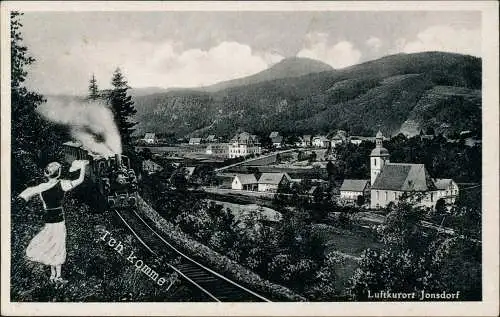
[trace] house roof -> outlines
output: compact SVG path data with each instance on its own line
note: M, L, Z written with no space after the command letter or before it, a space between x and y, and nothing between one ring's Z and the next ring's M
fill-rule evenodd
M318 188L318 186L313 186L308 190L308 194L314 194L315 192Z
M215 140L215 135L209 135L207 138L207 140L211 141Z
M271 138L273 143L281 143L283 141L283 137L281 136L275 136L277 137L273 137Z
M453 181L452 179L435 179L434 181L435 185L438 190L447 190Z
M366 188L369 183L369 180L346 179L345 179L342 184L340 190L341 191L348 191L363 192Z
M144 139L154 139L155 137L155 133L145 133L145 135Z
M327 141L329 140L325 137L327 136L316 136L312 139L315 140L319 139L321 141Z
M307 142L311 141L311 135L304 135L303 138L303 140Z
M251 184L257 184L257 180L254 174L237 174L236 173L235 178L238 177L239 180L242 185Z
M291 180L287 173L262 173L258 181L259 184L267 184L278 185L285 176L288 180Z
M189 142L191 143L192 142L201 142L201 138L190 138Z
M193 175L194 171L195 171L196 167L185 167L186 174L188 177Z
M370 188L375 189L405 191L422 191L435 190L436 187L428 172L425 168L424 164L391 163L388 163L383 168L381 172L377 177Z
M247 132L241 132L233 137L231 140L231 142L247 143L257 143L257 136L255 135L253 135Z
M279 132L274 131L272 132L271 132L269 137L272 138L278 137L279 136Z
M144 170L153 171L159 171L163 170L162 166L158 164L151 160L146 160L142 162L142 166Z

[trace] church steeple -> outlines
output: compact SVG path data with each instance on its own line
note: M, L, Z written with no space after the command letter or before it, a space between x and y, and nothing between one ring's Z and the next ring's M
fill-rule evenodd
M382 147L383 135L381 131L379 130L377 134L376 135L376 147L378 148Z
M389 163L389 154L388 150L383 147L383 135L380 130L376 135L376 147L372 151L370 156L371 178L371 185L375 184L375 180L382 170L386 163Z

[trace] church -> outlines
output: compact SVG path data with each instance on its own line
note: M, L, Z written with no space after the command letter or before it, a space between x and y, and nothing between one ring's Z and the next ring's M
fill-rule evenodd
M426 207L434 208L439 199L444 199L447 204L453 204L458 194L458 185L451 179L434 179L431 177L423 164L399 163L391 163L389 151L382 146L383 136L380 130L376 136L376 146L370 154L370 171L371 175L370 202L370 207L373 209L384 208L391 202L397 203L403 194L419 197L419 204Z

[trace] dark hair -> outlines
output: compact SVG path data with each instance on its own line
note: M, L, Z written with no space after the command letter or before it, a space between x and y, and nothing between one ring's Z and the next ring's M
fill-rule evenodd
M48 178L59 178L61 174L61 164L57 162L50 162L44 170L44 175Z

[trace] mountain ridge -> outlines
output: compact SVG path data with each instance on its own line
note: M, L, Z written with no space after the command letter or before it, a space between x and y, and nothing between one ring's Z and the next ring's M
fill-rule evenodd
M209 92L215 92L226 89L242 86L256 84L267 81L285 78L299 77L308 74L334 70L330 65L329 65L320 61L308 58L296 57L288 57L276 63L267 69L252 75L240 78L224 81L211 85L198 88L198 90L201 90Z
M151 132L181 135L198 135L209 134L230 135L239 128L264 135L273 130L294 134L326 133L334 128L348 128L352 134L372 134L380 124L385 134L394 134L405 131L403 124L409 119L416 122L411 133L429 126L436 128L449 125L449 130L442 133L456 133L461 129L481 130L481 59L466 55L438 52L426 52L410 54L395 54L342 69L314 72L300 76L280 78L248 84L227 87L213 91L188 89L135 97L138 110L137 121L141 122L137 133ZM439 86L446 87L446 93L433 93L433 89Z

